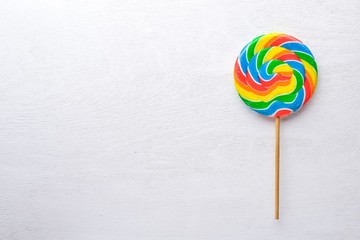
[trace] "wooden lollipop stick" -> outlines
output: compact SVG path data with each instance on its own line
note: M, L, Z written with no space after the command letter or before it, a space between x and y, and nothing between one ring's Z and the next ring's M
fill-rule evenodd
M275 132L276 137L275 146L275 219L279 219L279 182L280 162L280 117L276 117L275 120L276 127Z

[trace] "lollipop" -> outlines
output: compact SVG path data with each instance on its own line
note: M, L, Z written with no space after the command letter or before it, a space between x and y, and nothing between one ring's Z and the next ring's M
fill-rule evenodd
M275 168L275 219L279 219L279 147L280 117L286 117L298 111L301 107L305 106L313 94L317 83L317 66L312 53L301 41L289 35L278 33L271 33L257 37L247 44L242 50L236 61L234 69L234 79L236 89L240 97L251 109L260 114L269 117L274 117L276 124Z

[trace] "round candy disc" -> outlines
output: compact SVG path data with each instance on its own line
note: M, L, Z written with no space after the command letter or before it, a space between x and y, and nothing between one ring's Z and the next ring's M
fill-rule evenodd
M301 41L289 35L277 33L271 33L257 37L247 44L240 53L236 61L234 71L235 87L241 99L251 108L255 111L265 116L272 117L280 117L287 116L297 111L306 104L314 92L317 82L317 66L312 53Z

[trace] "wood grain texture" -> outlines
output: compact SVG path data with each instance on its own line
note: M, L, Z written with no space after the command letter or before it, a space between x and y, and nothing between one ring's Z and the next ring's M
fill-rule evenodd
M272 1L236 0L214 1L54 0L2 0L0 7L0 240L80 240L119 240L232 240L236 239L299 240L353 240L360 239L360 127L359 123L360 109L355 106L360 100L358 51L360 14L359 1L294 1L276 0ZM255 114L241 102L233 86L233 66L237 55L245 44L255 36L272 31L285 32L302 40L313 52L318 63L319 73L318 87L308 105L294 116L281 121L281 220L273 220L274 170L274 121Z

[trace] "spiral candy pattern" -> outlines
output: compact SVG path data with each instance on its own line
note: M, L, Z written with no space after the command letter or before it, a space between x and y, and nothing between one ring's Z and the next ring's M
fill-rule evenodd
M308 102L314 92L317 82L317 66L312 53L301 41L289 35L278 33L271 33L257 37L247 44L240 53L236 61L234 71L234 80L236 89L241 99L251 108L255 111L265 116L272 117L282 117L287 116L297 111Z

